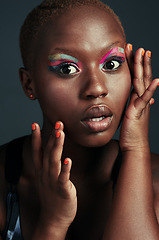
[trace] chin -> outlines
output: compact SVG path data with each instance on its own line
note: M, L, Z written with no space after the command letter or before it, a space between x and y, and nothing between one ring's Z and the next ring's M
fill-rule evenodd
M84 147L93 148L105 146L106 144L110 142L110 141L113 137L113 134L109 135L111 134L103 134L103 132L100 133L92 134L90 134L90 135L77 140L76 143Z

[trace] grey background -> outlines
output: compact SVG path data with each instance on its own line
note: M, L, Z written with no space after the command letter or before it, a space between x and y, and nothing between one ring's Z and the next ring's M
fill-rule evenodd
M41 2L40 0L13 0L15 1L9 0L7 1L1 0L0 11L0 145L14 138L31 133L31 123L35 121L40 123L42 126L42 115L38 103L35 101L30 101L24 94L19 81L18 69L22 64L20 55L18 42L20 26L21 26L26 16L31 9ZM159 39L159 33L158 24L159 20L158 15L158 11L159 3L156 1L147 1L137 0L129 1L125 0L119 1L108 0L103 2L106 2L115 11L122 21L127 37L127 41L133 44L135 50L140 47L143 47L152 51L152 62L153 76L154 78L159 77L158 60L159 50L158 45ZM150 142L151 150L159 154L159 142L157 136L159 132L159 88L154 95L155 100L155 104L151 106L150 129Z

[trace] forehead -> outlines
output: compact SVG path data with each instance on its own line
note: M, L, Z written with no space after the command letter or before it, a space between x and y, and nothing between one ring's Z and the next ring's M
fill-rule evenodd
M106 12L106 10L103 10L96 7L90 6L83 6L78 8L74 8L64 12L58 16L54 17L47 25L44 30L45 34L43 34L43 40L45 48L50 48L49 51L51 51L51 47L56 48L61 47L75 49L81 47L88 50L94 48L94 49L99 48L106 47L110 45L115 42L124 42L124 39L120 25L118 23L111 14Z

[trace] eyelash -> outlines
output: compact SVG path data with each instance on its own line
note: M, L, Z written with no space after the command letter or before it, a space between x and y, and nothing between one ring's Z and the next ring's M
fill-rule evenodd
M50 71L54 72L59 75L63 77L68 77L73 76L77 74L81 71L77 64L72 62L63 62L58 65L52 66L50 66L48 67ZM123 57L115 56L114 56L109 59L105 60L105 61L102 65L101 69L105 72L108 71L108 72L112 71L110 72L117 71L119 67L120 68L122 64L125 60ZM114 69L104 68L104 67L107 63L114 62L116 62L114 61L118 62L119 66ZM69 69L67 68L72 67L76 70L72 73L68 73L70 72L66 73L62 72L62 68L63 70L65 66L67 69L65 70L69 70ZM71 68L70 70L71 71Z
M68 77L66 76L74 75L80 72L80 70L77 64L70 62L72 63L68 62L62 62L61 64L54 66L49 66L49 70L50 70L58 74L59 75L65 76ZM64 69L64 67L67 67L67 71L69 67L73 67L75 70L76 68L75 72L74 72L70 74L71 73L66 73L62 72L62 69Z
M111 58L106 60L105 61L103 64L102 68L104 72L105 71L115 71L119 69L117 68L121 68L120 67L125 60L123 57L122 57L115 56ZM103 68L107 63L111 63L109 62L118 62L119 66L114 69L110 69L112 68L109 69L110 68L105 69L103 69Z

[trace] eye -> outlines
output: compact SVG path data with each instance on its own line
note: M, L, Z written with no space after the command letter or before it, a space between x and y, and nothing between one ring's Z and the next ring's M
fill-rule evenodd
M64 63L60 65L59 68L59 72L66 75L71 75L76 73L80 71L79 70L74 64L66 63Z
M58 75L63 76L61 77L66 77L77 74L79 71L80 73L80 69L77 64L70 62L62 62L62 63L55 65L50 65L48 66L48 70L53 72L57 74Z
M104 71L109 70L116 70L120 67L122 62L121 61L112 59L113 60L106 61L103 66L104 67L102 67Z

